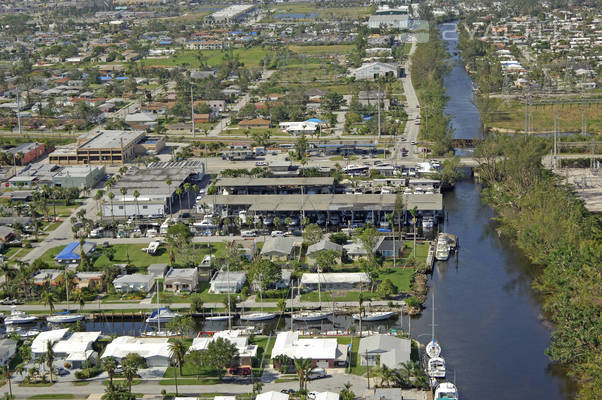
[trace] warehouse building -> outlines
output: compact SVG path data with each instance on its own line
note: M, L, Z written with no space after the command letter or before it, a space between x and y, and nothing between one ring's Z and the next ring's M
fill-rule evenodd
M293 177L285 179L279 178L261 178L243 177L241 178L219 178L215 184L218 189L218 193L226 195L232 194L235 195L293 194L315 194L319 193L324 194L334 193L335 187L333 177Z
M378 62L373 62L371 63L364 64L358 68L352 70L351 75L357 80L374 80L380 77L389 78L397 78L399 75L399 67L395 65L386 63Z
M226 25L231 24L238 23L242 21L252 13L255 9L255 5L231 5L212 14L206 17L205 18L205 23L213 25Z

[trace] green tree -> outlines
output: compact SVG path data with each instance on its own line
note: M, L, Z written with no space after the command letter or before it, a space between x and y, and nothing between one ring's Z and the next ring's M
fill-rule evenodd
M312 255L316 262L316 264L319 268L320 272L327 272L331 271L336 264L336 262L340 255L338 251L328 249L324 249L317 252Z
M53 365L55 357L55 352L54 354L53 348L55 341L48 340L46 343L46 349L44 357L46 364L47 367L49 372L50 382L53 383L53 372L54 368Z
M201 351L197 350L192 350L185 354L184 359L188 366L192 366L197 372L197 380L199 379L204 366L203 365L203 356Z
M225 369L238 363L239 354L236 346L227 339L217 338L216 340L209 343L206 350L203 354L203 364L208 367L215 368L220 378L224 375Z
M323 233L322 229L319 225L315 224L308 224L305 228L302 234L304 242L309 246L318 242L322 239Z
M182 375L183 360L187 350L187 348L183 341L179 339L175 339L168 345L170 356L174 361L177 365L180 376Z
M330 111L335 111L340 109L346 102L341 94L335 92L331 92L324 97L322 101L322 106L325 110Z
M295 154L297 159L300 160L304 160L307 152L308 146L307 140L304 134L302 134L297 139L295 143Z
M398 288L393 284L391 280L387 278L382 282L380 284L377 289L377 292L376 292L379 297L385 298L389 298L394 295L398 293Z
M135 400L136 398L135 394L131 393L126 386L122 385L109 385L105 390L105 395L104 393L101 400Z
M341 400L354 400L356 396L355 395L355 394L351 389L352 386L350 382L348 382L344 384L344 389L340 391Z
M138 370L146 366L146 362L144 358L139 355L135 353L128 353L121 361L122 368L124 377L126 378L128 385L128 390L131 392L132 383L135 377L138 376Z
M55 308L54 304L56 301L56 297L54 293L49 289L51 288L45 288L43 292L42 291L41 299L43 304L49 307L50 313L53 313Z
M259 286L263 290L279 281L282 278L281 267L270 260L261 258L253 262L249 268L248 273L248 280Z
M102 369L106 371L109 378L109 384L112 388L113 384L113 378L115 374L115 369L116 371L118 363L117 360L113 357L107 357L102 360Z
M308 358L295 358L294 361L295 368L298 376L299 382L299 391L307 391L307 383L309 379L309 374L312 368L312 360Z
M193 235L188 226L182 222L175 224L168 227L167 238L168 244L172 250L177 249L179 253L188 248L190 244L191 239ZM175 262L175 256L174 259Z

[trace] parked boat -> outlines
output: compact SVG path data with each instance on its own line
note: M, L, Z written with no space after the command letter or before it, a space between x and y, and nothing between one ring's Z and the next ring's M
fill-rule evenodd
M84 319L84 315L80 314L71 314L69 310L57 313L54 315L46 317L47 322L52 323L60 324L61 323L71 323L79 321Z
M444 261L448 259L449 257L450 249L446 236L440 233L436 244L435 256L436 260L440 261Z
M25 324L33 322L37 320L37 317L28 315L22 311L18 311L15 307L12 307L10 316L9 316L4 319L4 325L10 325Z
M369 312L362 314L357 313L352 315L354 320L359 320L367 322L375 321L379 321L388 319L394 316L397 313L394 311L387 311L383 312Z
M442 382L436 387L434 399L437 400L459 400L459 397L457 387L453 383L449 382Z
M240 316L240 320L247 321L261 321L270 320L274 318L278 315L277 313L261 312L255 312L257 313L252 313Z
M429 359L427 365L427 375L432 378L445 378L446 372L445 360L441 357L435 357Z
M436 342L434 338L433 338L431 342L428 343L425 350L429 358L434 358L438 357L441 353L441 349L440 345Z
M326 319L332 314L332 312L326 311L305 311L293 315L292 318L296 321L306 321L304 322L318 321Z
M433 217L424 217L422 221L422 226L424 230L429 230L433 229L434 225L434 221Z
M234 317L231 315L216 315L218 316L213 316L205 317L205 320L212 321L226 321L231 319Z
M153 311L149 317L146 320L147 323L157 323L157 324L169 322L179 315L167 308L160 308ZM160 329L157 330L160 331Z

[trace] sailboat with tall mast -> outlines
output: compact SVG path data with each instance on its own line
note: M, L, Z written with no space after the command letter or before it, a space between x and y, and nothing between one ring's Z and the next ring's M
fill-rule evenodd
M212 315L204 319L212 321L224 321L228 320L229 328L231 331L231 321L233 317L231 314L231 310L230 289L230 278L229 263L226 264L227 268L226 276L227 288L227 315L215 315L217 316Z
M262 290L261 277L260 275L259 293L260 297L260 311L252 313L246 314L240 316L240 320L247 321L261 321L270 320L276 317L279 313L271 312L263 312Z
M433 288L432 315L432 339L427 345L425 349L427 355L431 358L436 358L440 356L441 352L441 347L435 339L435 292Z
M156 284L156 289L157 295L156 299L157 303L157 307L146 320L147 323L152 324L157 323L157 335L161 330L161 323L165 323L169 322L179 315L166 307L160 307L160 284L158 281Z
M69 304L69 289L67 271L67 267L66 265L64 272L65 287L66 291L66 296L67 310L60 312L58 312L46 318L47 322L56 324L63 323L71 323L79 321L84 319L84 315L80 314L71 314Z
M302 311L292 316L293 320L300 321L308 322L317 321L323 320L328 318L333 313L330 311L322 311L321 288L321 283L320 285L321 277L321 270L319 269L317 270L318 282L318 291L319 305L319 309L315 311Z

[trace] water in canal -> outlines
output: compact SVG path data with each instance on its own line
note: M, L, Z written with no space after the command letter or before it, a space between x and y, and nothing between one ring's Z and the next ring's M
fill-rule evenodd
M436 263L424 312L421 316L412 320L412 336L425 344L430 339L432 302L435 293L436 336L443 349L442 354L448 364L448 379L456 379L462 400L541 399L551 400L572 398L573 392L565 377L554 368L544 352L550 341L550 331L541 320L539 303L530 287L533 268L514 246L499 238L491 221L493 211L481 203L478 186L469 180L458 183L454 191L446 194L444 200L447 216L444 230L459 236L460 250L446 262ZM456 138L475 138L481 133L478 112L472 104L472 86L468 75L458 62L444 82L450 101L445 111L451 116ZM454 54L457 42L446 42L450 54Z

